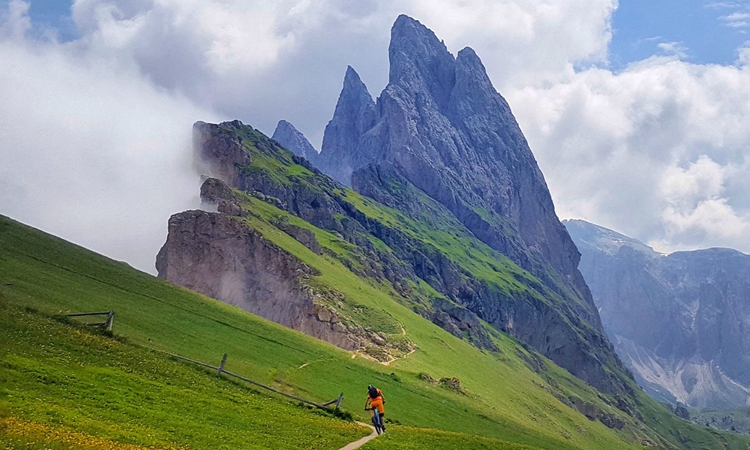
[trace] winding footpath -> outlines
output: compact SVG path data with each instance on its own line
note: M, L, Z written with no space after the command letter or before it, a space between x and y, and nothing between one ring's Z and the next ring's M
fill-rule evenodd
M371 434L360 439L354 442L350 443L345 446L340 448L339 450L354 450L359 448L366 443L375 438L379 436L378 435L375 430L375 428L371 425L366 424L358 421L357 423L373 430Z

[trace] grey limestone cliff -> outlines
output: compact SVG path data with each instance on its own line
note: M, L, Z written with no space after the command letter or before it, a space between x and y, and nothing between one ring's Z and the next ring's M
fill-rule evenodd
M187 288L230 304L278 323L327 341L346 349L357 349L364 345L366 337L342 324L335 312L316 302L314 292L306 283L306 279L312 274L312 270L296 258L266 240L256 231L230 215L223 212L187 211L170 217L168 238L157 257L156 266L160 277Z
M318 154L317 152L304 135L295 128L292 124L285 120L279 121L272 137L271 138L296 155L302 157L315 164Z
M367 164L370 155L351 152L351 149L358 147L364 134L375 126L378 116L376 105L364 84L354 69L350 65L346 72L342 90L334 112L334 117L326 127L322 146L325 150L325 155L317 159L317 165L322 171L343 184L351 187L351 175L353 170Z
M692 407L732 408L750 406L750 341L746 324L750 323L750 256L733 250L720 248L674 253L667 255L658 253L643 243L608 229L579 220L564 222L582 253L581 269L592 291L605 327L623 361L631 368L640 384L654 397L674 403L679 402Z

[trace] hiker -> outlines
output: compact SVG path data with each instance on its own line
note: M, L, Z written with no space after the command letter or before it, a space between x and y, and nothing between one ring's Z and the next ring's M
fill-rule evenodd
M370 406L371 417L374 416L374 409L377 408L379 412L380 417L380 421L383 431L385 431L384 420L384 405L385 401L381 390L376 388L372 385L368 385L368 394L366 399L365 408L366 410Z

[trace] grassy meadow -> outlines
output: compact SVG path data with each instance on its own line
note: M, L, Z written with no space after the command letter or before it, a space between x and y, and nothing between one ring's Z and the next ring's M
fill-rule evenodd
M653 432L672 418L644 395L644 403L653 405L651 429L603 402L607 398L546 360L547 372L535 373L525 361L526 350L518 342L498 332L499 353L484 352L442 330L396 301L385 286L355 276L334 257L317 255L258 217L250 218L265 237L319 270L323 282L331 282L353 302L380 312L419 348L405 358L383 365L189 291L0 216L0 342L9 343L0 349L0 442L9 448L81 448L67 442L86 440L94 448L336 448L367 433L363 427L294 404L282 398L216 376L201 368L172 360L151 348L170 352L217 365L225 352L229 354L227 370L322 403L344 393L343 409L364 422L369 417L363 410L366 385L372 383L384 390L387 400L388 433L365 448L461 448L628 449L661 442L667 448L683 439L693 439L714 448L746 448L746 442L679 423L672 424L679 436L660 430L666 441ZM557 391L581 398L622 417L628 425L621 431L612 430L566 406L553 395L549 380L554 378ZM113 337L76 326L84 319L58 320L55 316L71 312L116 310ZM422 378L459 377L463 391L457 392Z

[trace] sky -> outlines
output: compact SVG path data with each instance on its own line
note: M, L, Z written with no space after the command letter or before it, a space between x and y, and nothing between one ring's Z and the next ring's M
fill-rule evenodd
M166 236L169 215L198 206L199 175L192 162L191 125L196 121L241 120L270 135L279 119L289 120L319 148L324 127L332 115L347 65L354 67L375 97L387 83L389 29L398 14L410 14L435 32L454 54L467 45L479 54L497 90L507 99L547 180L559 218L581 218L639 239L663 252L720 246L750 251L750 0L723 1L695 0L363 0L355 2L343 0L80 0L70 3L58 0L0 0L0 213L9 216L154 274L154 258Z

